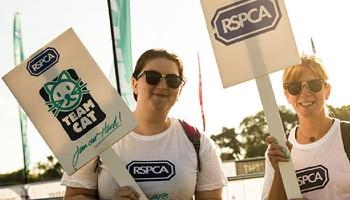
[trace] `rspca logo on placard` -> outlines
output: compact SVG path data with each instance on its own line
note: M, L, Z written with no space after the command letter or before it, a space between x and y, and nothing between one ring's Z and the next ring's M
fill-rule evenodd
M91 95L86 83L85 84L73 69L63 70L56 78L51 81L45 83L39 92L41 97L45 100L45 103L48 107L48 111L59 121L71 140L76 140L81 137L90 130L96 126L106 118L106 114L102 111L97 103Z
M329 181L329 178L328 169L321 165L317 165L317 166L310 167L296 171L296 174L300 189L302 193L304 193L316 190L322 189L326 186Z
M57 63L59 59L59 55L55 48L51 48L53 47L48 47L33 58L27 63L27 69L31 75L36 76L38 76L50 68Z
M211 24L213 29L216 30L214 34L215 39L222 43L226 45L230 45L235 43L261 34L275 29L279 22L281 18L281 12L278 4L278 0L244 0L223 7L218 9L215 13L212 19Z
M168 161L161 160L159 161L134 161L130 162L127 166L128 172L132 175L136 182L157 181L163 181L170 180L175 174L175 165Z

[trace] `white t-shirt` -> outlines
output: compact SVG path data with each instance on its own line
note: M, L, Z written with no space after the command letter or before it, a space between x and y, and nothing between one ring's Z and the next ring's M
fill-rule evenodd
M193 145L187 137L179 121L175 119L171 119L171 124L169 128L162 133L152 136L144 136L132 132L112 146L135 179L142 190L149 199L191 199L195 191L201 191L217 189L221 188L227 185L227 181L222 170L221 161L216 150L216 146L209 138L202 134L200 140L200 150L201 172L197 171L197 156L195 151ZM93 172L96 165L96 160L92 160L72 176L64 174L60 184L67 186L94 189L98 188L100 199L111 199L115 191L119 186L110 173L106 166L102 163L99 174Z
M291 156L296 172L299 185L302 195L310 200L350 200L350 164L344 149L342 139L339 119L335 119L334 123L330 129L322 138L311 144L301 144L296 141L295 136L296 127L292 129L288 139L293 145ZM274 174L274 170L268 158L265 162L265 172L263 193L262 198L266 199L270 190Z

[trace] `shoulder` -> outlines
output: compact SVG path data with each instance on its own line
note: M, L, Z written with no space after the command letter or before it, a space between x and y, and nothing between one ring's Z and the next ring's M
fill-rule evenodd
M185 121L180 119L176 119L176 127L182 130L178 130L183 132L183 136L188 138L192 143L199 143L198 146L200 146L200 149L204 149L201 147L211 146L215 146L215 145L211 138L210 138L202 131L195 126Z
M342 135L347 134L345 135L350 135L350 121L342 120L337 118L333 118L334 120L333 126L340 127L340 131ZM338 128L337 130L339 130Z
M202 134L197 127L186 121L181 119L174 119L173 121L187 133L196 134L194 135L201 134Z
M175 125L178 129L182 129L179 131L181 131L191 140L193 137L195 140L199 139L200 141L200 143L206 143L212 141L204 132L197 127L186 121L181 119L174 119L175 123L176 123Z

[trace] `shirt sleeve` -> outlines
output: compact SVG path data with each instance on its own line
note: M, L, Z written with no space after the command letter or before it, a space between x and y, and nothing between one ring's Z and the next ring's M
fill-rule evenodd
M93 171L95 170L97 159L98 158L94 158L81 168L73 174L69 176L65 171L61 179L61 185L73 187L83 188L90 189L97 189L97 179L98 173Z
M201 142L199 155L200 157L200 163L201 169L198 175L197 180L196 191L204 191L217 189L222 188L227 185L227 179L224 174L222 166L222 162L219 156L219 152L214 142L209 138L203 134L201 134Z

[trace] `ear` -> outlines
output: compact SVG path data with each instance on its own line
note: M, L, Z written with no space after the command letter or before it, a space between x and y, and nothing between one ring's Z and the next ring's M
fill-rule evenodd
M137 90L138 92L138 82L133 76L131 79L131 84L133 92L137 95L138 94Z

